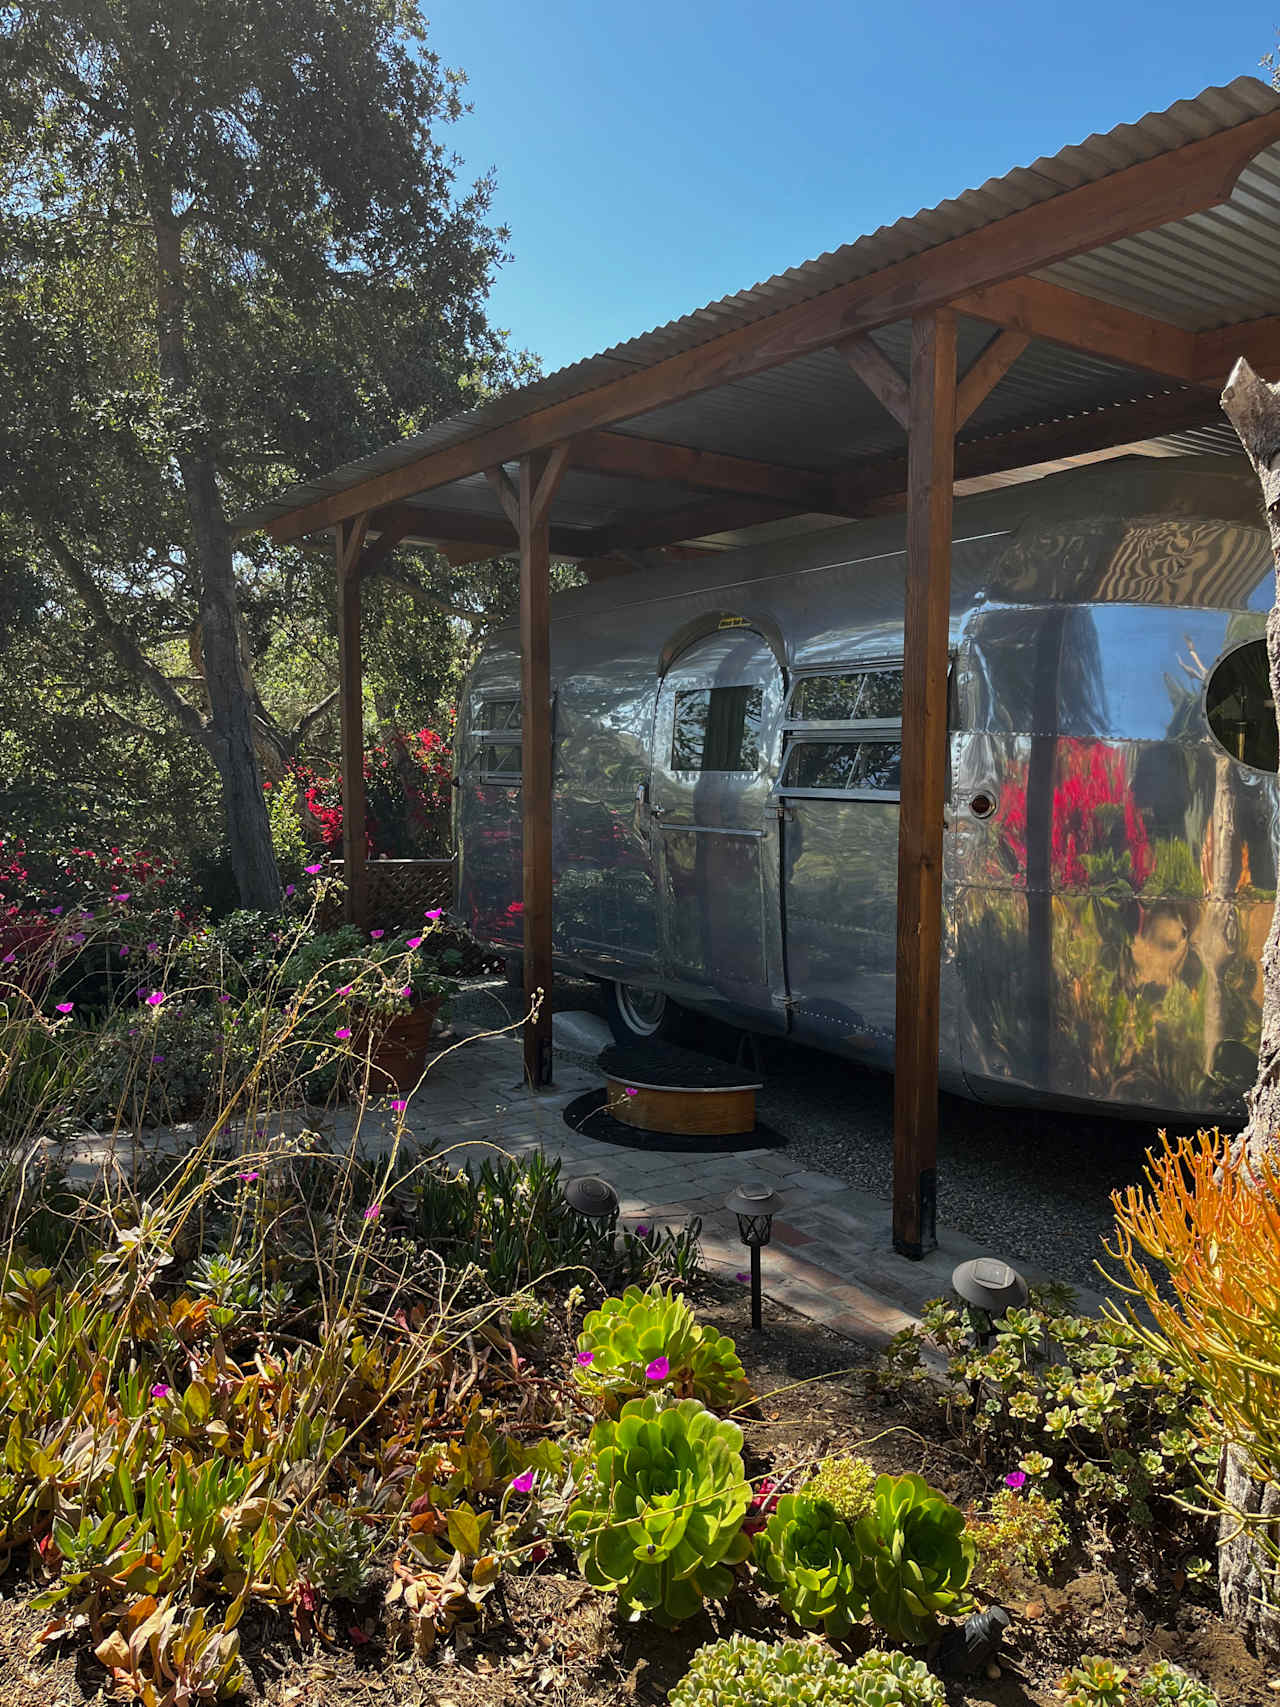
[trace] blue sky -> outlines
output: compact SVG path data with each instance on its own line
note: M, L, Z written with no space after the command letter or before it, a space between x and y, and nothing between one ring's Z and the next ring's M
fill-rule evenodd
M434 11L424 2L432 48L468 75L474 110L448 136L470 176L493 166L499 179L495 216L511 227L512 260L498 275L491 317L552 370L1096 132L1248 73L1273 46L1280 5L1080 0L1073 4L837 4L651 0L640 6L569 0L451 0Z

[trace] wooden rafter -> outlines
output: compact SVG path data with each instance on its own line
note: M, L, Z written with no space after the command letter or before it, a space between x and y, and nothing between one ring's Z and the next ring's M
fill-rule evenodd
M1197 334L1195 342L1195 377L1199 382L1219 388L1225 384L1236 361L1243 358L1264 377L1280 380L1280 316L1273 316L1246 323Z
M602 431L580 435L571 442L570 466L622 477L668 482L688 487L796 503L805 509L823 510L831 497L831 478L824 473L657 441L626 433Z
M1028 336L1049 340L1107 360L1157 373L1166 378L1187 381L1195 378L1195 334L1170 323L1101 301L1041 279L1020 276L959 295L952 305L961 313Z
M269 528L276 540L294 539L367 509L394 502L503 463L576 434L605 427L710 388L765 371L800 356L1119 239L1175 221L1226 201L1242 168L1280 134L1280 113L1268 113L1218 134L1177 148L1036 204L801 303L465 440L279 517Z
M519 496L518 490L502 465L496 465L485 470L485 477L498 499L513 529L518 535L520 523Z

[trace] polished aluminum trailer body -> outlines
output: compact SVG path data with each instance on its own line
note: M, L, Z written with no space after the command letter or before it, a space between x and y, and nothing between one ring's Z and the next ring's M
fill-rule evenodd
M1274 579L1254 479L1230 458L1130 458L956 502L953 565L940 1063L944 1084L982 1099L1227 1118L1237 1113L1253 1076L1260 1016L1260 957L1274 904L1277 837L1276 736L1262 646ZM893 1060L896 944L897 788L905 563L903 520L887 518L789 538L578 588L553 599L555 944L560 968L667 995L683 1006L889 1067ZM514 627L489 636L460 707L457 804L459 911L482 940L520 949L519 639Z

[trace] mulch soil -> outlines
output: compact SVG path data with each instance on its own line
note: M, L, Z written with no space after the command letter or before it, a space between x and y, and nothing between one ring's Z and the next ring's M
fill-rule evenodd
M699 1646L737 1631L769 1640L798 1634L772 1599L750 1590L673 1632L617 1621L613 1600L584 1585L567 1552L557 1551L541 1565L507 1577L470 1637L444 1642L425 1663L391 1651L380 1638L380 1588L329 1633L301 1644L287 1617L250 1611L239 1626L248 1685L238 1700L250 1707L637 1707L664 1702ZM1151 1568L1158 1546L1142 1560L1122 1557L1101 1537L1091 1553L1066 1559L1048 1585L1027 1578L1003 1598L1013 1615L997 1676L947 1681L951 1707L1061 1707L1055 1680L1084 1654L1104 1654L1133 1667L1167 1656L1212 1685L1223 1707L1257 1707L1280 1698L1280 1687L1209 1607L1205 1591L1174 1591L1180 1572ZM948 1439L939 1421L867 1389L870 1352L798 1315L773 1307L761 1336L751 1334L745 1289L709 1282L697 1298L699 1318L734 1336L759 1402L742 1421L749 1476L783 1476L827 1454L858 1453L886 1473L918 1472L962 1507L990 1496L1005 1466L984 1469ZM84 1647L39 1646L35 1639L48 1618L27 1605L30 1586L16 1566L0 1582L0 1707L77 1707L109 1700L105 1674ZM568 1342L545 1347L556 1358L567 1355Z

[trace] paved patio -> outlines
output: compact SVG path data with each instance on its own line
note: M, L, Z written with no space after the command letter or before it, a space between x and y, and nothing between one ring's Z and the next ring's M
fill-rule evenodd
M891 1250L889 1202L850 1187L840 1177L799 1169L784 1147L709 1154L649 1150L599 1142L569 1129L563 1118L566 1104L605 1081L599 1073L557 1057L555 1089L532 1094L521 1081L521 1050L515 1036L470 1036L435 1058L405 1117L412 1136L446 1146L459 1163L490 1148L518 1157L538 1149L561 1160L566 1178L593 1173L607 1179L618 1192L624 1222L681 1224L691 1213L703 1218L702 1246L709 1267L732 1276L746 1270L746 1253L724 1198L743 1181L768 1185L783 1197L786 1207L774 1223L773 1242L763 1254L764 1294L864 1344L878 1347L914 1320L927 1301L947 1291L955 1264L979 1255L1003 1255L940 1227L939 1248L922 1262L911 1262ZM372 1145L390 1133L389 1117L371 1110L362 1121L362 1137ZM349 1134L352 1116L337 1118L335 1136ZM1082 1294L1080 1307L1093 1308L1099 1300ZM1047 1278L1029 1267L1022 1270L1030 1280Z

